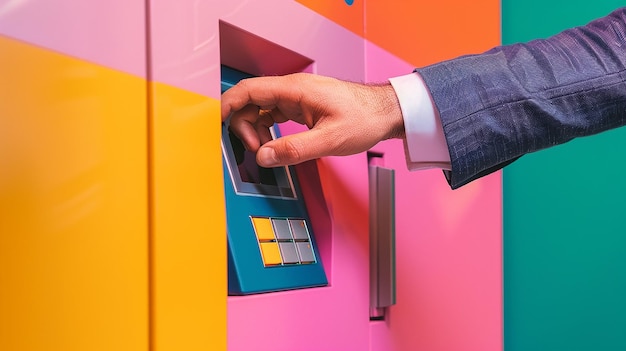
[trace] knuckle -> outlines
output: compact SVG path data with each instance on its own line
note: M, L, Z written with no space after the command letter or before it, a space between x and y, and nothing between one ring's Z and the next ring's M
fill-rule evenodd
M235 84L236 87L245 89L249 86L250 82L250 78L246 78L242 79Z
M337 130L328 130L323 136L323 142L326 146L330 153L342 154L342 149L345 145L345 134Z
M283 140L283 149L281 155L279 153L279 157L283 159L288 160L292 162L297 163L302 161L302 145L294 138Z

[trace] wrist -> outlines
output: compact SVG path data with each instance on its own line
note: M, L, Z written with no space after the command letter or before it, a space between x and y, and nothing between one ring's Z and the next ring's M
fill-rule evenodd
M374 103L374 107L372 110L377 119L376 122L380 127L382 125L384 132L383 140L395 138L404 138L405 134L404 121L400 102L392 85L388 82L383 84L371 85L373 94L371 99Z

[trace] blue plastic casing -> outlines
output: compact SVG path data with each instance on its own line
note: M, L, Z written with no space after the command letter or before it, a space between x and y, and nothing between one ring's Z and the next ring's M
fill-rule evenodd
M228 285L229 295L242 295L327 285L327 280L315 241L311 224L296 175L292 167L283 167L263 170L273 172L278 184L256 184L241 181L242 177L235 163L233 140L228 130L228 121L222 124L222 140L225 195L227 215L228 255ZM315 258L311 263L291 263L268 266L264 263L252 218L262 218L304 220L309 233L311 249ZM243 78L251 77L251 75L222 66L222 93ZM274 127L274 135L278 137L278 130Z

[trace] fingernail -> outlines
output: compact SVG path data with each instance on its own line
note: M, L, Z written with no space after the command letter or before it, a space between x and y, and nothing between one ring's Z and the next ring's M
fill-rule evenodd
M268 147L261 147L263 148L259 149L257 157L259 162L261 166L266 167L274 167L278 165L278 160L277 156L275 152L272 148Z

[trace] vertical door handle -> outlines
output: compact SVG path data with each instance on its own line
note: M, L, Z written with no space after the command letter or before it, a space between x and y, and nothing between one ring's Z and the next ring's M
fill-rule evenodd
M384 309L396 303L395 240L395 174L393 169L386 168L373 164L369 165L370 217L370 317L375 318L384 317Z

